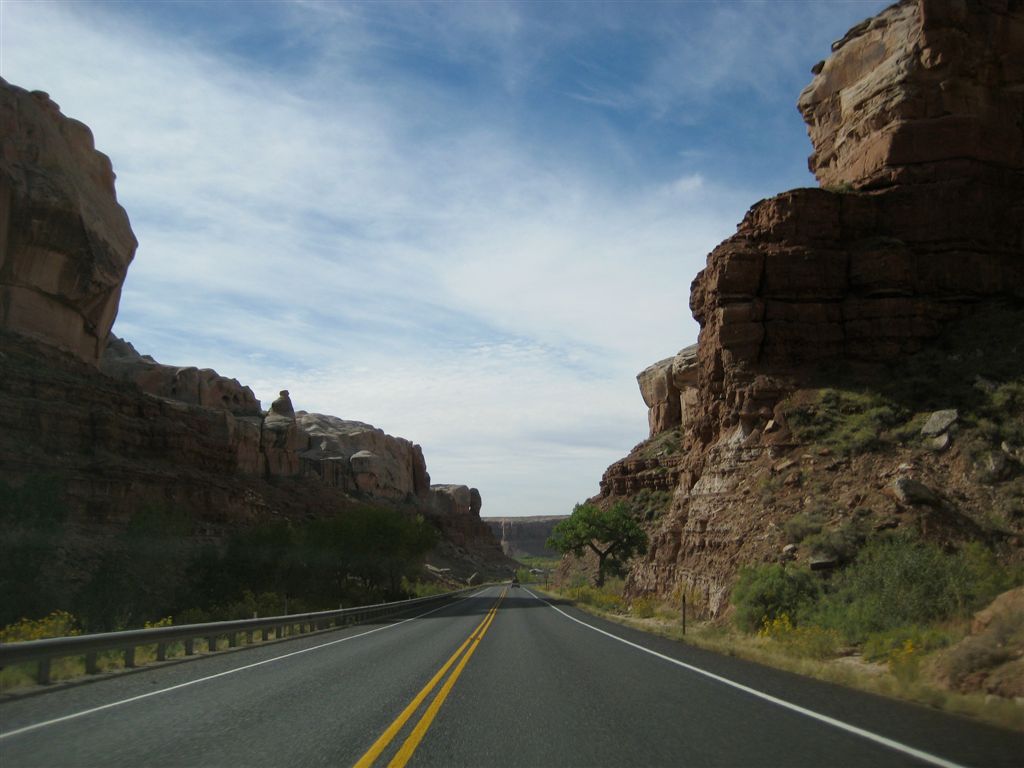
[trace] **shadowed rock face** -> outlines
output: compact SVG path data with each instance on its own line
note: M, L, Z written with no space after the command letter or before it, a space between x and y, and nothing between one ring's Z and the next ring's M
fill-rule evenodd
M461 549L489 553L491 557L506 562L501 549L489 526L480 519L482 500L478 490L464 485L446 484L430 485L428 500L428 514L439 526L446 540Z
M89 363L98 364L117 312L121 287L137 245L126 214L116 199L110 158L95 150L91 131L80 122L64 117L44 92L27 92L0 79L0 328L23 334L60 348Z
M774 454L796 447L778 405L824 363L866 367L897 362L929 345L947 325L1000 302L1021 302L1024 294L1024 2L902 1L853 29L815 70L815 78L799 99L814 147L810 165L825 188L792 190L754 204L732 236L713 251L691 285L690 308L702 328L689 365L669 357L638 375L652 436L606 472L599 501L610 504L618 497L672 490L672 506L653 529L651 551L631 570L630 589L666 593L682 588L701 594L708 612L715 613L727 606L729 587L739 564L764 560L776 543L775 522L753 512L744 479Z

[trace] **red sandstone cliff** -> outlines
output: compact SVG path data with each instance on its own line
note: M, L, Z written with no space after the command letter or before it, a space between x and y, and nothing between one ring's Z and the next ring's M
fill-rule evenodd
M968 446L956 438L934 451L911 440L884 454L843 456L799 438L788 418L841 379L838 370L859 389L889 383L925 358L942 338L951 360L967 358L960 372L1001 371L993 388L1024 373L1005 364L1022 356L1024 280L1024 2L903 1L851 30L819 66L799 102L815 150L809 163L824 188L793 190L754 204L732 237L713 250L691 287L690 306L701 327L698 344L638 375L652 436L604 474L600 500L626 497L648 508L653 543L646 558L634 564L628 584L633 591L669 594L685 588L713 615L723 610L738 566L783 556L785 521L812 512L837 531L859 514L869 526L908 525L947 540L986 536L1020 552L1021 519L1011 512L992 529L980 519L1021 472L1017 445ZM925 483L943 500L928 504L908 499L893 488L902 480ZM995 484L980 480L979 460L1002 465ZM980 340L956 347L957 328L969 324ZM909 424L922 404L903 403ZM1007 331L1002 349L984 343ZM815 557L790 546L784 556Z
M63 117L45 92L29 92L9 85L0 77L0 327L28 335L65 350L92 364L98 363L116 314L122 285L137 244L124 210L116 201L110 158L95 150L91 132L83 123Z

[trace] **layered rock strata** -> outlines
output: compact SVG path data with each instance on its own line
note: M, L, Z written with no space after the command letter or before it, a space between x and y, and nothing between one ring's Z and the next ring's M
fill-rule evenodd
M901 2L850 30L842 39L833 44L833 54L814 68L815 77L798 100L815 150L808 164L822 185L871 188L976 174L982 169L1024 170L1022 143L1024 104L1024 29L1019 1L969 2L962 0L923 0L919 2Z
M116 202L114 176L109 158L95 149L92 133L83 123L62 116L57 105L42 91L29 92L0 80L0 328L24 334L60 348L91 364L98 364L117 312L121 288L137 244L124 209Z
M837 362L866 370L895 363L929 345L947 325L994 303L1024 301L1024 5L1018 2L961 3L944 0L906 0L859 25L834 46L833 56L814 68L815 78L799 99L814 147L810 165L825 188L793 190L753 205L732 237L715 249L691 285L690 307L701 328L689 385L675 384L673 357L656 364L639 375L652 437L607 471L601 485L602 504L647 488L672 488L672 509L654 525L651 551L633 569L629 584L635 592L693 592L712 615L723 609L737 567L767 557L781 537L781 521L756 511L758 490L746 480L763 469L766 488L786 482L798 490L808 473L835 462L827 457L783 458L798 449L779 404L806 385L810 373ZM656 447L678 424L678 438L669 452ZM806 468L774 470L780 460Z

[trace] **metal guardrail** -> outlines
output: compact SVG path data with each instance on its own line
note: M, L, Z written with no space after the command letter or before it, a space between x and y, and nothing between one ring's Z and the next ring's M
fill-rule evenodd
M208 652L216 652L218 638L227 638L229 648L239 647L239 635L245 634L247 644L253 644L255 633L260 632L260 641L268 641L272 632L275 639L354 624L404 611L416 605L452 598L481 587L477 585L447 593L386 603L326 611L279 616L101 633L0 644L0 667L37 662L37 683L44 684L51 682L51 664L54 659L85 656L86 674L98 674L98 653L105 651L123 652L125 668L136 668L136 649L140 646L156 645L156 661L167 660L167 646L173 642L183 642L185 656L196 656L196 639L206 639Z

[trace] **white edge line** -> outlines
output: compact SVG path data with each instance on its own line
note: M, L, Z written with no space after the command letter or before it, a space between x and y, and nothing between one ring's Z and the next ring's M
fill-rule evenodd
M570 620L601 634L678 666L792 711L928 763L943 768L966 768L960 764L953 762L886 737L844 722L784 700L647 648L575 618L528 589L524 590Z
M452 605L448 603L439 607L415 616L371 630L295 651L211 675L113 702L26 726L10 731L0 733L0 740L123 705L250 669L291 657L369 635L383 630L390 629L434 613ZM480 595L483 590L458 599L463 600ZM205 656L197 658L213 658L210 656Z

